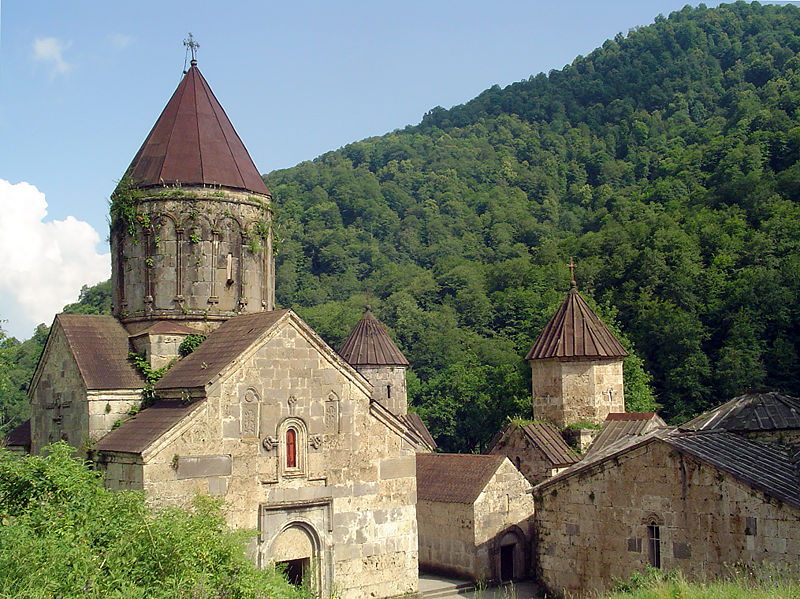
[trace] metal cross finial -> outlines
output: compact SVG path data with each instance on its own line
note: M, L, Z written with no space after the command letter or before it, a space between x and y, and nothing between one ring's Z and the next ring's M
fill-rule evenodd
M195 42L193 36L189 31L188 38L183 41L183 45L188 48L191 53L191 64L196 66L196 50L200 47L199 43Z
M573 258L570 258L570 263L566 266L569 266L571 271L571 286L575 287L576 286L576 282L574 272L576 265L574 262Z

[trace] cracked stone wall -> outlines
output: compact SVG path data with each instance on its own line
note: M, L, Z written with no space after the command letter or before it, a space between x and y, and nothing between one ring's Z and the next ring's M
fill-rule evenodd
M610 589L614 578L625 579L634 571L642 571L649 562L648 524L653 520L659 524L661 568L666 571L678 568L691 579L702 580L725 573L732 563L757 564L764 562L794 565L800 556L800 511L767 497L716 468L680 454L663 442L654 441L648 444L536 493L536 562L539 579L551 593L568 593L578 596Z

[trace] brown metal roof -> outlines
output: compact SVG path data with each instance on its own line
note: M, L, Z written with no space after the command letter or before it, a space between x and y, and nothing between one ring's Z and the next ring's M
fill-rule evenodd
M269 192L245 147L194 61L183 78L126 172L138 187L145 187L182 184L215 185L265 194Z
M557 358L620 358L629 355L612 333L589 306L579 293L574 283L566 297L527 355L526 360Z
M408 366L409 362L387 333L383 324L372 315L371 311L368 306L366 311L338 352L351 366L382 366L387 365Z
M24 422L13 429L5 436L5 446L23 447L29 451L31 444L31 421L29 419Z
M56 321L63 330L87 390L136 389L144 387L144 381L139 372L134 369L128 358L130 349L127 332L115 317L104 315L66 314L57 314Z
M733 431L756 431L800 429L800 399L776 392L757 392L743 395L733 399L704 414L678 427L682 430L698 430L721 429Z
M431 451L435 450L437 446L435 440L418 414L412 413L397 416L401 420L421 438L423 439Z
M501 455L457 454L417 454L417 500L423 500L450 503L473 504L506 457Z
M156 390L203 387L209 382L288 312L288 308L281 310L242 315L231 318L210 334L206 340L189 355L177 362L155 386Z
M572 465L581 458L564 440L557 428L551 424L536 421L522 426L514 423L510 423L493 436L485 453L492 453L494 449L501 441L519 430L532 445L537 448L554 467L562 467Z
M181 323L170 320L160 320L131 336L132 337L138 337L144 335L178 335L201 334L201 331L191 328Z
M665 422L653 412L647 413L613 413L608 415L601 431L593 441L586 453L584 459L593 455L619 440L628 437L639 437L657 428L666 426Z
M194 410L198 408L203 402L186 403L179 400L162 400L143 410L103 437L93 448L97 451L108 451L141 454L148 447Z

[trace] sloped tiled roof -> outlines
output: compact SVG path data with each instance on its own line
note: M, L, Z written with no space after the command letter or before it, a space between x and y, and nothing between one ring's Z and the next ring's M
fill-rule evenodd
M622 438L627 437L638 437L656 428L665 427L666 423L654 412L646 413L612 413L608 415L601 431L593 441L584 456L585 459Z
M8 446L23 447L29 450L31 445L31 421L29 419L24 422L13 429L5 436L5 444Z
M409 362L387 333L382 323L372 315L371 311L368 306L366 311L338 352L351 366L383 366L387 365L402 366L408 366Z
M540 494L550 487L615 457L652 442L663 442L679 451L728 473L736 479L777 499L800 509L800 476L798 472L798 455L793 455L791 449L777 444L752 441L740 435L723 431L681 432L674 429L659 428L639 437L623 437L591 455L587 455L582 461L535 487L533 492Z
M417 454L417 494L418 500L452 503L473 504L506 457L501 455L457 454L423 454Z
M698 430L721 429L733 431L756 431L800 429L800 399L776 392L757 392L743 395L735 398L711 410L680 426L680 430Z
M140 454L185 417L200 406L203 402L186 403L179 400L162 400L141 411L134 417L124 422L117 428L111 431L96 444L93 449L97 451L108 451Z
M138 337L144 335L179 335L200 334L201 331L191 328L181 323L170 320L159 320L130 337Z
M68 314L57 314L56 320L63 330L87 390L132 389L142 388L144 384L143 378L133 367L128 358L130 349L127 332L115 317L102 315Z
M520 426L511 422L493 437L485 453L491 453L499 442L517 429L529 440L531 444L538 448L548 461L555 467L568 466L578 461L580 457L573 449L569 447L556 427L549 423L535 421L531 423Z
M629 355L612 333L589 306L579 293L573 281L570 291L524 359L529 360L556 358L620 358Z
M181 388L191 388L202 387L216 376L261 336L281 319L290 310L284 309L275 311L263 312L233 317L226 321L210 334L207 339L190 354L176 363L155 386L157 390Z
M265 194L269 192L245 147L224 111L193 60L192 65L183 78L132 162L127 172L134 184L141 188L177 184L215 185Z
M435 440L418 414L413 413L409 413L404 415L398 415L398 418L402 421L420 437L427 445L431 452L438 446Z

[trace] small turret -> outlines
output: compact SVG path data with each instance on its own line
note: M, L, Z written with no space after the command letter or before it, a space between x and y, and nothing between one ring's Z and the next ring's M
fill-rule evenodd
M388 335L383 324L372 315L369 305L366 306L365 313L339 351L340 355L352 366L356 368L373 386L372 399L378 401L388 408L396 415L407 415L406 369L410 364L401 351Z
M525 358L532 368L532 398L534 418L547 420L562 429L572 424L586 421L601 426L609 413L625 411L623 383L623 358L628 355L618 340L579 294L573 273L570 291Z

